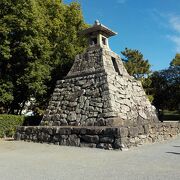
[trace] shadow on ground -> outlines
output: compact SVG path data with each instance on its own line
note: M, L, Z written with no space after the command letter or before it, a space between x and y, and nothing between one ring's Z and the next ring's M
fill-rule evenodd
M180 155L180 153L176 152L165 152L171 154Z
M175 147L180 147L180 146L172 146Z

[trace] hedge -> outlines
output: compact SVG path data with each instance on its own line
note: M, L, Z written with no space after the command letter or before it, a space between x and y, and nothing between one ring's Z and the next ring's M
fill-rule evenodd
M24 120L24 116L17 115L1 114L0 115L0 138L5 137L11 137L15 134L16 128L17 126L21 126L23 124Z

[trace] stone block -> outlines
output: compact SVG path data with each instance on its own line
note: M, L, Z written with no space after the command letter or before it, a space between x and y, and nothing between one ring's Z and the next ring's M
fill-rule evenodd
M142 125L138 125L138 133L139 135L144 134L144 127Z
M73 126L78 126L78 121L70 121L68 124L68 125Z
M107 118L106 121L106 125L109 126L123 126L124 124L124 120L118 117L119 118L115 117L112 117L114 118Z
M80 138L76 135L71 135L67 138L66 142L68 146L80 146Z
M99 136L95 135L82 135L81 137L81 141L84 142L93 143L97 144L99 141Z
M106 118L117 117L118 115L118 113L116 112L109 112L105 113L102 113L101 115L102 119L103 117Z
M96 118L88 118L85 123L87 127L88 126L94 126L95 121L96 123Z
M76 127L71 127L71 134L74 134L79 135L80 133L81 128L77 126L78 127L74 126Z
M105 126L106 124L106 120L102 118L98 118L96 122L94 122L94 125L97 126Z
M116 138L114 142L113 147L115 149L121 149L121 138Z
M120 137L127 137L129 133L129 131L127 127L121 127L119 128L120 132Z
M145 125L143 126L144 130L144 133L147 134L149 133L149 125Z
M72 107L76 107L77 106L77 102L69 102L68 106Z
M130 141L129 143L130 138L126 137L122 138L121 139L121 149L124 148L129 148L130 146Z
M109 136L120 137L120 132L119 128L108 127L110 128L105 128L103 132L104 135Z
M71 133L71 128L69 127L66 128L62 127L58 127L56 131L56 134L65 135L70 135Z
M87 130L87 128L81 128L80 130L80 134L83 135L85 135Z
M102 143L111 143L111 145L114 141L114 137L112 136L99 136L99 142Z
M60 135L57 135L57 134L53 136L52 139L53 142L59 142L60 140Z
M116 126L118 125L114 124L114 118L108 118L106 119L105 120L105 126Z
M141 139L146 139L147 137L147 135L139 135L137 136Z
M52 126L60 126L61 124L61 122L59 121L53 121L52 124Z
M68 136L66 135L62 135L60 136L59 145L62 145L67 146L67 140Z
M91 127L93 128L87 128L86 130L86 134L89 135L99 135L103 133L103 128Z
M112 144L106 143L100 143L96 145L97 148L110 150L113 149L112 146Z
M76 112L74 111L72 112L70 112L67 118L69 122L70 121L75 121L76 119Z
M55 129L53 127L49 127L48 126L47 131L49 135L53 135L55 133Z
M129 137L134 137L138 136L138 127L130 127L129 130Z
M64 126L68 125L68 124L67 120L63 119L60 120L61 126Z
M85 147L92 148L96 148L96 144L94 143L87 143L81 142L80 145L80 147Z

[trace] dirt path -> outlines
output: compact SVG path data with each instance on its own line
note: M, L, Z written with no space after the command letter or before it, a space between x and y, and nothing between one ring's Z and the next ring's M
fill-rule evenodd
M150 145L146 145L123 152L119 151L109 151L97 149L81 148L57 146L53 145L10 141L0 141L0 179L3 180L141 180L139 179L148 180L180 180L180 136L175 139Z

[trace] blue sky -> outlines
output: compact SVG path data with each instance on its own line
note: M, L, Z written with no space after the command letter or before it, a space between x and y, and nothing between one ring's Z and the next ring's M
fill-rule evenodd
M176 53L180 52L180 0L80 0L77 2L80 2L85 20L86 23L91 24L97 19L103 24L107 26L119 34L110 39L110 46L112 50L121 56L121 51L123 51L126 47L139 50L150 63L152 65L151 70L158 70L168 68L170 62L174 57ZM69 3L74 0L64 0L65 3Z

